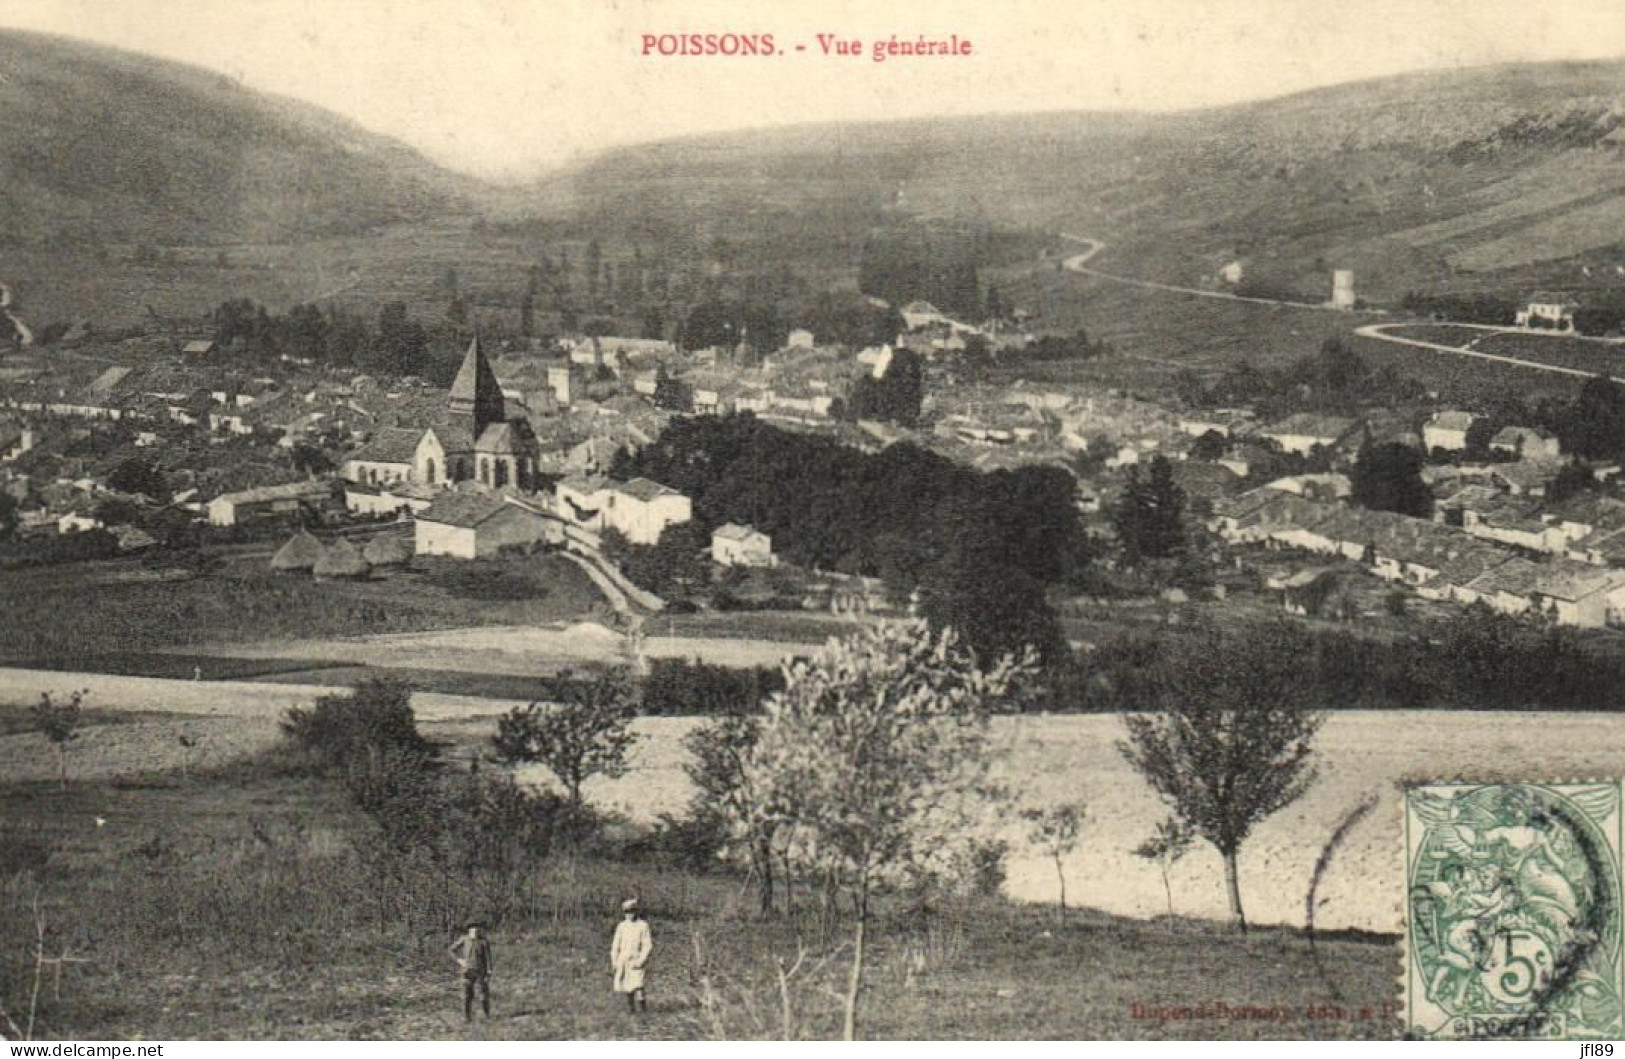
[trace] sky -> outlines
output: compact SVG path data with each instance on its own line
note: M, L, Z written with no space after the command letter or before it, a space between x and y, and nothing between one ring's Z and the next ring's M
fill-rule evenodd
M62 34L201 65L236 77L249 87L316 103L416 147L443 165L489 179L521 181L611 147L687 134L803 122L1074 109L1182 109L1264 98L1329 84L1408 71L1527 61L1604 58L1625 54L1625 4L1580 0L830 0L232 0L3 0L0 25ZM641 55L645 34L772 34L778 54L769 57ZM873 42L921 37L969 40L970 55L873 58ZM824 56L818 34L864 44L859 56Z

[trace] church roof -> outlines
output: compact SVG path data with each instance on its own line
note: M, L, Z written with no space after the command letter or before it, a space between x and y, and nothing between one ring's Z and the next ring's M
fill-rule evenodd
M354 461L408 464L413 463L417 447L424 433L423 429L392 427L379 429L368 442L350 458Z
M477 452L502 455L513 454L523 454L534 449L534 436L523 419L493 423L485 427L474 445Z
M450 406L453 411L494 409L493 420L502 418L503 400L500 384L476 337L471 342L450 390Z

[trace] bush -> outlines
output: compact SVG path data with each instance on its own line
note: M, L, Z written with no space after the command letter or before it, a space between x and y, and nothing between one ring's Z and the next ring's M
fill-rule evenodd
M312 755L320 768L348 770L359 763L372 762L385 755L395 755L421 769L434 757L434 746L418 732L410 703L411 689L406 682L388 678L370 678L358 684L349 694L321 696L311 711L296 707L289 710L281 728L296 746Z
M647 715L689 715L724 716L750 711L764 698L784 686L780 670L767 668L741 669L689 660L688 659L653 659L643 685L641 712Z

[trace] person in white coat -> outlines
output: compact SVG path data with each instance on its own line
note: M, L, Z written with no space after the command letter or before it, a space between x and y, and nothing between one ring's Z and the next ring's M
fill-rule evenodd
M648 1011L645 992L646 964L652 952L652 937L649 925L639 914L638 904L635 898L622 903L623 920L616 926L611 947L611 961L613 972L613 988L616 993L624 993L628 1000L628 1011Z

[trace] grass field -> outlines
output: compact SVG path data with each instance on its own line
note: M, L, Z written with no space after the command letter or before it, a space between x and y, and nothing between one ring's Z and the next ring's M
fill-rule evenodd
M397 894L369 879L360 856L365 827L332 786L245 769L74 785L64 793L47 784L6 783L0 796L0 1001L15 1018L26 1006L34 894L39 893L49 950L86 958L44 988L35 1035L44 1038L496 1039L774 1037L783 1033L780 999L772 984L776 962L808 953L791 986L791 1035L827 1038L838 1033L838 1006L829 994L846 972L845 931L804 900L795 916L758 920L737 878L688 872L658 859L605 859L556 853L492 925L496 965L493 1019L463 1024L453 967L444 950L463 916L487 914L474 895L443 886L432 909L403 914ZM1047 908L1014 906L992 898L942 902L928 915L886 906L874 931L867 983L865 1035L883 1038L1330 1037L1391 1035L1397 952L1391 937L1319 936L1313 946L1297 932L1265 930L1240 939L1196 921L1149 923L1075 910L1063 930ZM647 1016L633 1018L609 992L607 948L617 900L636 892L649 910L656 941Z
M385 579L354 582L317 582L307 576L271 572L265 557L235 559L207 575L157 579L147 576L114 576L121 573L150 573L138 564L123 562L0 572L0 598L20 602L0 610L0 663L47 665L106 654L112 644L124 655L228 643L322 639L488 625L537 624L562 621L607 611L607 603L576 565L549 555L490 564L476 576L459 560L419 561L412 570ZM83 591L87 578L98 584L92 595Z
M1355 710L1333 714L1319 738L1321 780L1307 797L1259 827L1241 855L1242 882L1253 920L1303 926L1303 910L1315 860L1336 825L1365 800L1375 799L1376 809L1352 833L1320 882L1317 922L1325 927L1390 932L1399 929L1397 895L1370 882L1398 874L1398 788L1404 781L1462 775L1493 778L1515 759L1525 769L1519 778L1609 775L1625 757L1625 731L1611 715ZM1151 793L1117 755L1120 721L1113 715L1033 715L999 720L994 730L1015 805L1036 806L1081 800L1089 805L1089 821L1078 850L1067 862L1068 892L1077 902L1117 914L1148 918L1167 911L1159 872L1131 854L1163 813ZM309 702L326 690L287 685L85 678L97 710L129 709L141 715L119 739L86 737L71 753L72 775L108 779L158 767L198 767L199 761L177 738L190 731L217 761L217 750L257 751L275 741L275 723L289 706ZM665 814L681 814L690 796L681 741L697 720L659 717L636 721L637 742L626 778L589 782L592 801L645 826ZM497 715L514 702L424 693L413 701L425 732L466 757L489 740ZM1202 846L1170 873L1178 912L1213 919L1225 913L1220 858ZM0 775L46 783L56 776L56 763L42 737L22 730L0 738ZM1054 865L1031 854L1019 828L1012 828L1007 892L1033 902L1054 899ZM0 701L26 707L41 677L30 673L11 690L0 683ZM520 772L526 783L549 784L545 770L533 766ZM52 691L83 685L66 679Z

